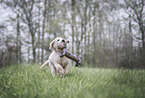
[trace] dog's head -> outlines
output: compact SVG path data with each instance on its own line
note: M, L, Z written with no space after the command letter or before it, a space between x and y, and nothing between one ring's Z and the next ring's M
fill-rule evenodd
M67 43L69 43L69 41L61 37L58 37L54 39L50 44L50 45L49 49L53 49L58 52L58 51L62 51L65 47L66 48Z

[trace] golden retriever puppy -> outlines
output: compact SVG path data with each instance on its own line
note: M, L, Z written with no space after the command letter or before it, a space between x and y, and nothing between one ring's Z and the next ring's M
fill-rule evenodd
M50 43L50 47L48 48L53 49L53 51L50 55L48 60L40 67L40 70L47 64L49 63L49 68L50 66L52 76L55 77L56 72L58 72L61 76L67 74L68 72L69 63L69 59L66 57L65 56L61 57L60 56L61 52L62 54L63 48L61 49L57 47L59 46L63 43L67 44L68 42L69 44L69 41L64 39L65 38L59 37L58 37L56 38Z

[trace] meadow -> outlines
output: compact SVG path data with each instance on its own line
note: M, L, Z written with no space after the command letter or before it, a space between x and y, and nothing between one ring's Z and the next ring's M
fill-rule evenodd
M141 69L131 69L133 70L128 69L108 68L93 68L79 67L75 67L73 66L69 68L69 74L64 77L60 77L57 75L54 79L52 76L50 70L48 66L45 66L41 73L39 69L40 65L27 65L21 64L19 65L13 65L1 68L0 71L0 98L145 98L145 70Z

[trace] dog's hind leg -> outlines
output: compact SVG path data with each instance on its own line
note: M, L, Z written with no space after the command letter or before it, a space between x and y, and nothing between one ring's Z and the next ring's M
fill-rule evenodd
M49 60L47 60L40 68L40 72L42 68L47 64L48 64Z

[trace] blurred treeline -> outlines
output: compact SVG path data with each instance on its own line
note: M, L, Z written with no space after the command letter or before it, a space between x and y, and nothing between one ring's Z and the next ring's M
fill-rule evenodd
M4 66L10 63L38 63L42 64L48 57L51 52L49 49L49 43L56 37L60 36L70 40L70 47L69 51L81 57L84 65L91 66L112 66L132 68L145 68L145 0L0 0L0 6L5 10L11 12L4 24L0 23L0 66Z

